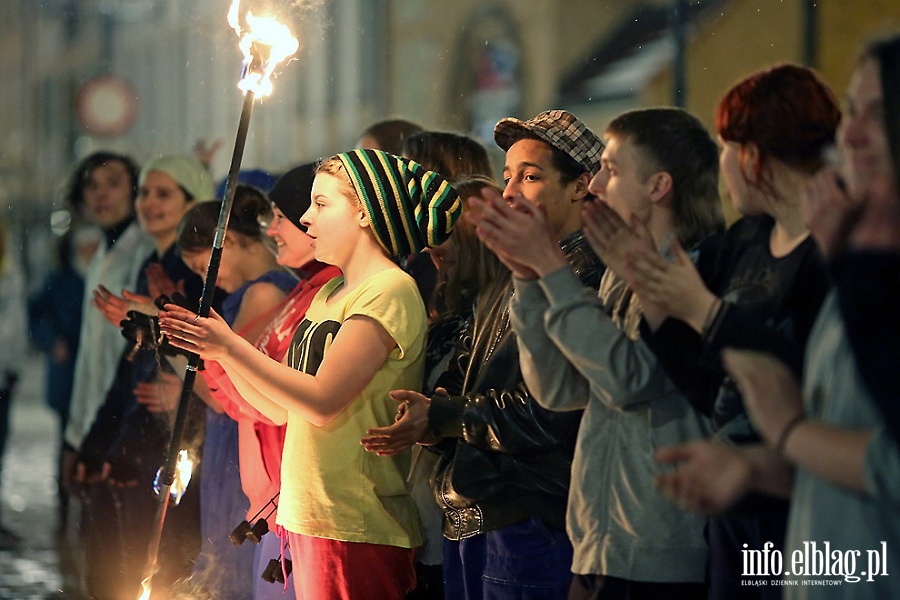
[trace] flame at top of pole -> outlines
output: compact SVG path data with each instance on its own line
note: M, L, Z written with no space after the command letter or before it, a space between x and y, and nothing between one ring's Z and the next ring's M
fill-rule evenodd
M275 68L280 62L296 53L299 48L299 41L292 34L286 25L281 23L274 17L258 17L248 11L246 18L246 29L241 26L239 16L240 0L233 0L227 16L228 22L240 38L240 47L244 56L242 77L237 87L246 92L251 91L258 97L265 97L272 93L273 88L270 78Z
M150 576L141 581L142 589L142 593L139 598L139 600L149 600L151 593L150 580Z

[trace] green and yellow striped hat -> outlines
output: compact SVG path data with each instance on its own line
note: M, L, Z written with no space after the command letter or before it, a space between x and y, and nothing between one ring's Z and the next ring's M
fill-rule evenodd
M370 220L373 232L380 245L393 257L417 253L427 247L436 247L448 239L455 223L462 211L462 204L456 192L444 178L415 162L379 150L357 149L337 156L345 168Z

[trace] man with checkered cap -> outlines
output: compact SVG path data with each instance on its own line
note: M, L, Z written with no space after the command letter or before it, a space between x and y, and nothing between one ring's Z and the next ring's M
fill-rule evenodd
M494 134L496 143L507 153L503 173L506 185L503 196L507 202L519 198L535 205L541 205L546 209L550 226L558 241L571 234L580 239L581 217L581 203L591 197L587 187L591 178L600 169L600 158L604 146L600 139L572 114L563 110L552 110L541 113L527 122L514 118L505 118L496 124Z
M556 414L539 407L524 383L518 364L518 351L507 308L513 290L510 276L494 282L478 295L473 321L462 336L450 367L460 369L460 388L429 398L412 391L392 391L394 399L404 402L405 415L395 427L375 431L364 443L373 452L388 447L390 436L410 421L411 437L434 446L441 453L434 480L436 499L444 511L444 572L446 598L565 598L571 576L572 547L565 533L565 514L572 458L581 413ZM601 140L571 113L558 110L545 112L528 121L502 119L495 128L495 140L506 153L504 199L524 201L544 208L559 246L569 258L573 272L596 291L603 268L581 234L581 206L590 196L587 184L598 169L603 146Z
M514 271L515 293L510 305L510 319L518 340L523 377L539 404L554 411L584 410L572 470L567 529L574 548L570 599L617 599L642 598L705 599L706 545L704 538L705 519L681 509L657 492L655 478L665 470L653 460L653 448L705 437L710 423L674 384L644 337L640 322L656 323L624 280L626 248L668 254L673 239L690 248L724 227L718 192L718 159L716 145L701 122L687 111L671 108L654 108L625 112L609 124L601 168L589 186L599 200L584 207L587 235L608 266L598 295L584 289L568 270L566 258L554 246L550 216L523 202L475 202L481 216L477 230L482 240Z

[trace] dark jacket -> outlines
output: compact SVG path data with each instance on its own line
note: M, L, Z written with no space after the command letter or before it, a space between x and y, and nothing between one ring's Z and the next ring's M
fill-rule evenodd
M160 371L174 371L158 353L158 349L152 345L140 345L136 349L128 346L121 356L116 376L103 404L99 408L90 430L81 445L79 459L91 472L102 467L103 462L109 462L112 468L111 475L119 480L146 479L152 480L157 470L165 460L170 438L173 415L152 413L136 401L133 391L138 382L153 381ZM149 294L146 270L150 263L159 262L172 282L184 282L185 296L197 305L204 282L184 264L173 245L161 256L155 251L142 266L135 289L138 294ZM201 444L205 412L203 403L195 398L192 404L185 436L186 440L193 440L193 444L185 442L184 447L192 447ZM224 294L217 288L212 307L219 312Z
M51 409L64 418L68 417L74 375L75 359L78 350L84 290L84 278L70 265L63 265L57 270L49 274L42 287L28 299L29 330L32 341L46 354L46 400ZM53 354L54 345L59 342L65 343L69 357L61 361Z
M496 281L480 293L473 321L462 336L450 366L463 372L461 395L432 397L429 413L432 433L448 439L437 446L440 457L435 473L434 488L436 500L445 512L444 536L452 540L463 539L533 517L541 518L550 526L564 530L570 470L581 412L557 413L541 408L526 388L520 369L515 335L509 324L508 302L512 294L512 280L508 277ZM560 242L574 270L585 284L597 289L604 269L579 230Z

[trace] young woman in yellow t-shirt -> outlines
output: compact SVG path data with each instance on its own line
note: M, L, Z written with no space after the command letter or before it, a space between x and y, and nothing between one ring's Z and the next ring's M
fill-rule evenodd
M295 334L284 364L268 359L231 331L217 314L195 322L195 313L170 305L159 321L173 345L219 362L243 396L273 421L287 423L278 521L288 532L298 598L402 598L414 587L413 550L421 542L417 513L405 485L409 455L386 459L366 453L359 442L370 426L391 424L397 406L387 395L391 389L418 389L421 385L426 327L425 309L414 282L390 259L445 242L462 208L456 193L441 177L415 163L377 150L357 150L330 158L319 166L312 190L312 204L301 221L307 226L319 261L338 266L344 274L322 287Z

